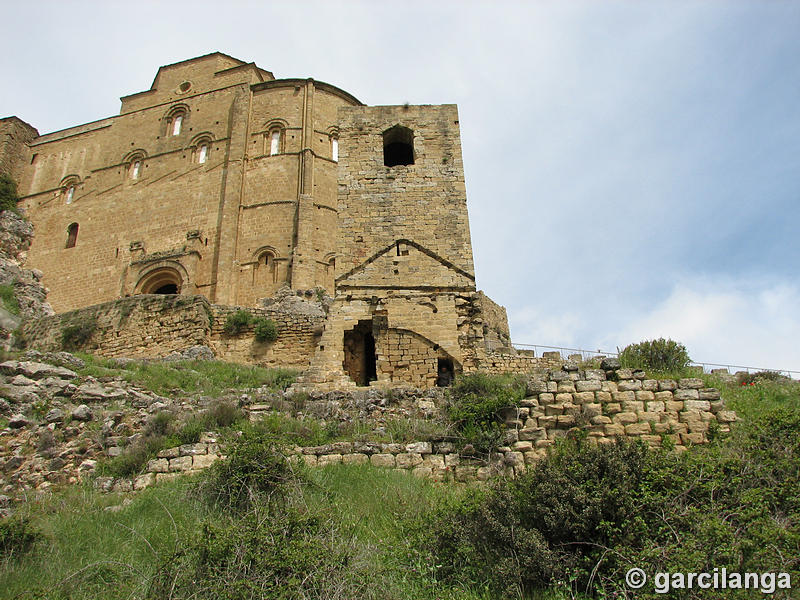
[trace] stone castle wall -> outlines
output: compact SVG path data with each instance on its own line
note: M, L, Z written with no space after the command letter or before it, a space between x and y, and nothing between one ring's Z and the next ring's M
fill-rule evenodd
M254 306L259 298L271 296L283 285L305 290L320 285L332 293L337 224L337 164L332 154L337 131L337 110L342 106L359 105L359 101L336 87L308 79L275 80L270 72L218 53L160 68L151 89L123 98L120 115L28 139L23 151L16 151L13 171L18 182L22 207L38 232L29 252L29 265L42 271L54 310L62 312L139 293L152 293L163 284L174 284L182 294L201 295L219 304ZM5 130L19 123L13 118L0 121L0 161L6 161ZM69 230L77 224L77 238L69 244ZM178 133L174 128L177 116L182 118ZM273 150L272 133L279 135Z
M277 308L247 308L212 305L203 296L188 296L140 295L44 318L25 324L23 334L29 346L45 351L62 350L62 334L65 328L91 322L91 337L82 349L104 357L157 358L184 351L195 346L209 346L218 359L241 363L304 369L308 366L323 320L322 316L295 313ZM252 315L272 319L276 324L279 338L274 342L258 342L254 336L254 327L252 323L236 335L225 334L224 329L226 318L236 310L245 310Z

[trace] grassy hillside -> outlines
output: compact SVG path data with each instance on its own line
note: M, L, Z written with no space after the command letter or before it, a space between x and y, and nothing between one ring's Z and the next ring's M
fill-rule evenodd
M29 502L0 527L0 598L327 598L401 599L576 598L656 598L651 584L635 595L624 584L625 571L636 565L652 576L656 571L784 571L791 574L793 587L800 586L800 387L796 382L761 380L750 386L716 384L743 420L731 434L677 456L627 444L596 449L578 440L564 443L551 457L520 479L481 487L436 483L393 471L341 465L309 471L274 460L273 445L263 429L254 429L229 448L230 461L206 473L202 480L183 479L161 484L129 497L95 492L89 487L71 487ZM674 592L668 598L719 598L719 591L694 589ZM726 590L726 598L753 598L757 592ZM793 591L777 590L773 598L791 598Z

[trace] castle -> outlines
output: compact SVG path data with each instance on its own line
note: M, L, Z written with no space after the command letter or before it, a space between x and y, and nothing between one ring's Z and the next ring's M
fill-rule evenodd
M14 116L0 120L0 169L17 180L21 207L36 229L27 264L41 271L55 312L66 313L141 295L200 296L211 306L257 308L285 286L306 298L323 289L334 297L320 322L301 331L299 366L310 367L304 380L312 385L345 386L400 383L424 387L446 383L453 373L481 369L500 371L534 365L535 358L519 355L510 347L505 310L476 290L456 105L367 106L338 87L310 79L279 79L256 65L217 52L159 68L149 90L122 97L121 114L44 135ZM136 342L138 354L158 354L159 342ZM205 326L209 339L216 334L211 316ZM111 353L109 342L98 349ZM224 343L216 353L226 355Z

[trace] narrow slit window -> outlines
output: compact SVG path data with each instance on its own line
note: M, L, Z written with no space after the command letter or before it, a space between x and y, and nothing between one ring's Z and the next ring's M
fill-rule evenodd
M66 204L71 204L74 198L75 187L73 186L69 186L66 192Z
M179 135L181 131L182 123L183 119L183 115L175 115L172 128L172 135L175 136Z
M331 137L331 152L333 161L338 162L339 156L339 142L337 137Z
M79 226L78 223L71 223L68 228L68 235L66 243L65 248L73 248L76 244Z
M141 161L139 160L135 160L137 161L134 161L131 167L131 179L138 179L140 175Z
M208 147L206 144L202 144L204 145L201 145L199 151L198 161L201 165L207 161L208 153Z

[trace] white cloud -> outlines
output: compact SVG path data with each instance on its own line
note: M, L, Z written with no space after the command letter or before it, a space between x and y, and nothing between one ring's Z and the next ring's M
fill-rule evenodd
M649 311L634 317L628 326L617 334L609 333L607 343L622 346L632 342L661 337L668 337L683 343L694 360L761 368L800 370L800 348L796 342L800 337L800 289L797 285L780 282L743 283L730 280L695 279L676 284L668 297Z

